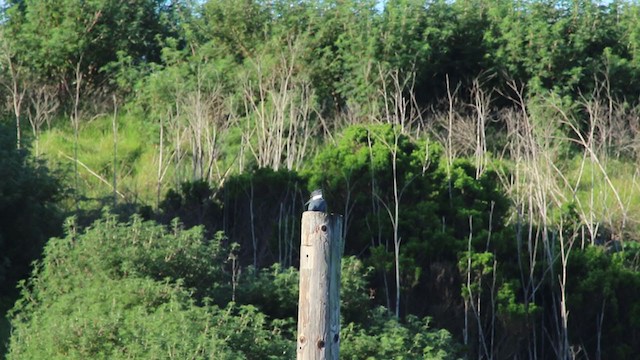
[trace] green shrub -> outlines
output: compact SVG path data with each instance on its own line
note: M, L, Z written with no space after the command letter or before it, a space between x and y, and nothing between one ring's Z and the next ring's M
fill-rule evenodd
M352 360L382 360L387 359L402 360L419 359L446 360L463 358L462 348L453 339L451 334L445 330L432 329L428 318L420 319L414 316L409 316L403 321L399 321L388 313L383 307L371 312L370 324L366 327L352 323L343 326L341 342L341 358Z
M134 358L157 359L259 359L280 358L293 350L293 342L277 334L292 326L286 322L270 320L253 306L236 306L232 303L221 309L211 302L225 303L229 297L222 234L211 240L205 239L200 228L185 230L176 221L170 229L135 217L128 223L120 223L112 215L106 215L82 233L76 232L73 221L67 223L67 237L51 240L46 247L44 259L39 263L29 282L23 286L22 294L11 313L12 334L9 346L8 359L115 359Z

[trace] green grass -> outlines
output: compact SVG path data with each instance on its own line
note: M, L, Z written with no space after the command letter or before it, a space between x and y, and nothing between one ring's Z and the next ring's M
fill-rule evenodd
M155 201L157 169L157 137L153 127L134 117L122 116L118 118L116 169L116 183L120 201L148 203ZM80 125L78 137L78 192L88 199L96 200L113 196L114 152L114 137L111 117L101 117ZM72 126L63 124L44 133L41 137L39 146L42 157L46 159L53 168L62 169L65 174L65 183L70 188L75 188L74 163L74 136Z
M566 201L573 201L584 219L606 225L611 228L620 228L624 221L625 232L640 232L640 175L633 161L610 159L602 163L604 171L587 157L584 163L582 153L556 165L562 172L568 184L556 177L560 191ZM159 134L157 125L150 124L142 118L124 114L118 117L116 177L119 202L155 205L157 198L157 186ZM78 193L85 197L84 206L99 209L106 204L105 199L113 199L114 142L111 116L105 116L81 123L78 144ZM73 130L68 119L59 119L55 127L42 134L39 146L40 151L53 168L64 169L66 186L71 189L75 188L74 163L74 141ZM222 164L235 160L240 134L238 129L225 134ZM174 169L170 168L163 181L162 197L169 186L175 186L173 173Z
M582 163L582 157L576 157L568 164L567 177L571 185L576 188L575 198L580 205L582 210L586 214L592 214L595 221L616 229L621 229L624 221L625 233L640 231L640 179L636 164L631 161L623 161L615 159L609 159L599 165L588 160ZM573 198L570 187L566 187L565 194L568 200Z

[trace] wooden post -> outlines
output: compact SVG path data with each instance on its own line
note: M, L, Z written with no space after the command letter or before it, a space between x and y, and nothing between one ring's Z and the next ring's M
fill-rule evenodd
M340 268L342 253L342 231L343 219L341 215L327 214L323 212L305 211L302 216L300 259L300 277L297 342L297 360L339 360L340 328L339 317L340 303L339 297L340 281Z

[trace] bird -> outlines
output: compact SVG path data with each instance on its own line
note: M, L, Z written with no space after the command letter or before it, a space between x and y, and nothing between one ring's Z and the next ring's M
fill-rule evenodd
M325 201L323 197L322 191L321 189L317 189L312 192L309 201L304 205L308 204L308 211L313 211L326 212L327 208L326 202Z

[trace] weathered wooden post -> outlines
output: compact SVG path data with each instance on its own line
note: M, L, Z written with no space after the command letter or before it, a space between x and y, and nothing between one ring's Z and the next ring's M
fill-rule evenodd
M340 330L339 316L340 304L339 296L340 284L340 268L342 253L342 232L343 220L342 216L316 211L305 211L302 216L300 259L300 277L297 340L297 360L339 360Z

